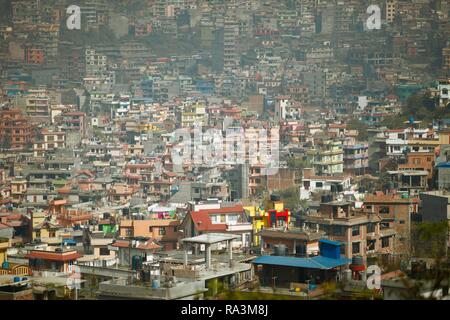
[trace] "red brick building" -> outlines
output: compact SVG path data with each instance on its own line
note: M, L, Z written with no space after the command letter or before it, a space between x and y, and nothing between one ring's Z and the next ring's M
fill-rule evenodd
M19 109L4 109L0 111L0 144L1 148L12 149L17 149L21 150L26 148L29 143L31 143L32 137L32 129L29 121L22 113Z

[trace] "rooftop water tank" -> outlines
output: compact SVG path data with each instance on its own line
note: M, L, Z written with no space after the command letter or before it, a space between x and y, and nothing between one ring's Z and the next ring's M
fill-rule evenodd
M160 283L159 280L155 279L153 279L152 282L152 288L153 288L155 289L160 287Z
M279 245L275 245L274 248L274 255L277 256L285 256L286 254L287 249L286 245L281 244Z
M5 261L2 263L2 268L5 269L9 269L9 262Z
M362 256L353 256L352 259L352 265L357 266L362 266L364 265L363 258Z
M280 199L281 199L279 195L273 194L270 196L270 200L273 201L280 201Z

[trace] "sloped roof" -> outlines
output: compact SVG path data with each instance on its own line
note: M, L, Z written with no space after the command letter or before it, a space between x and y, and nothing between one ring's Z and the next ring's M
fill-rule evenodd
M261 256L252 261L253 264L274 265L292 267L312 269L317 269L326 270L330 269L350 263L352 259L349 259L342 257L339 259L334 259L322 256L318 256L310 258L304 258L281 256Z
M209 215L209 210L203 210L195 212L191 212L191 217L194 223L195 227L198 231L226 231L227 225L225 224L213 224Z
M39 259L57 261L66 261L75 260L83 256L83 255L77 252L64 253L60 252L52 252L36 251L32 251L26 255L26 258L33 259Z

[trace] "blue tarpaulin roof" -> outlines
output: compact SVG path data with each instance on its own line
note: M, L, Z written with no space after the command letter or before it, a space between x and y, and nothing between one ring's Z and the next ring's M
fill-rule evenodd
M450 162L443 162L439 163L435 166L440 168L443 167L441 168L446 168L450 167Z
M323 256L319 256L308 258L291 257L281 256L261 256L252 261L253 264L272 265L284 266L293 267L315 269L321 269L325 270L330 269L350 263L352 259L348 259L343 257L336 259L328 258Z
M72 239L63 239L63 240L62 242L67 244L76 245L76 241Z
M319 244L320 242L323 243L324 243L332 245L340 246L341 244L341 242L329 240L330 239L323 239L319 240Z

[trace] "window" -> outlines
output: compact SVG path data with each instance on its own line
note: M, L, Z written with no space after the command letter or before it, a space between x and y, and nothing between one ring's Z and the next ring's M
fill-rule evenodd
M38 231L35 232L36 238L40 238L41 237L41 233L39 229Z
M376 249L375 248L376 240L369 240L367 243L367 251L371 251Z
M399 220L399 224L405 224L405 220Z
M101 256L105 256L110 254L110 250L107 248L100 248L100 254Z
M150 226L149 228L149 232L152 233L153 231L153 227Z
M367 225L367 233L371 233L375 232L375 225L374 223L370 223L368 224Z
M161 227L160 226L158 233L161 237L162 236L166 235L166 229Z
M384 248L389 247L390 241L389 242L389 237L384 237L386 238L382 238L382 248Z
M322 188L323 187L323 183L321 182L316 182L316 188Z
M359 225L357 226L352 226L352 236L359 236L360 234L360 227Z
M333 226L333 231L332 231L334 236L344 236L345 234L344 228L340 226Z
M389 214L390 210L389 211L389 207L385 206L381 206L383 207L380 207L379 213L382 214Z
M132 236L132 229L131 228L127 228L126 230L125 228L125 232L126 236Z
M381 222L380 224L380 228L381 230L386 229L388 229L390 226L389 222Z
M356 254L360 253L360 244L359 242L355 242L353 243L352 244L352 254Z

